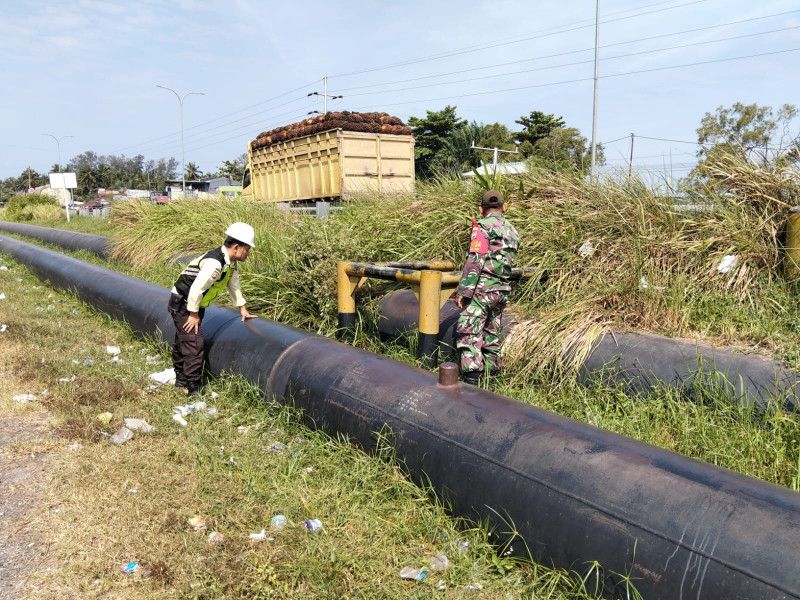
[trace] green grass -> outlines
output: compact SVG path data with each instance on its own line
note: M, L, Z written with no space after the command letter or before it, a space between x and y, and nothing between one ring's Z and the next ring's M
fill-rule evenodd
M204 399L219 410L217 415L190 415L186 429L173 422L171 407L187 401L175 388L152 388L146 375L169 366L167 350L160 342L138 340L129 330L62 292L50 289L11 259L0 257L9 270L0 272L0 287L8 297L0 303L0 321L9 327L2 335L0 413L19 415L43 405L49 410L53 437L12 449L22 455L46 453L52 467L44 482L45 504L37 509L34 525L47 544L52 570L33 574L28 582L38 587L37 598L90 597L160 598L170 594L188 598L382 598L434 597L596 599L604 578L596 565L584 582L576 573L553 569L507 555L485 526L452 518L430 490L411 483L387 443L371 456L343 437L332 437L303 425L301 415L292 407L265 403L256 388L233 376L213 381ZM116 447L107 441L127 417L143 418L157 429ZM445 553L451 566L417 583L400 580L401 567L428 568L432 556ZM41 402L19 405L10 398L19 393L35 393ZM279 512L289 519L285 530L270 530L270 519ZM206 520L206 531L193 531L187 520L198 513ZM325 527L313 534L301 525L308 518L319 518ZM141 564L138 576L121 573L121 566L133 561ZM273 540L253 543L248 535L264 529ZM121 347L117 364L106 352L106 344ZM225 540L212 545L206 536L216 530ZM105 411L113 413L109 424L97 419ZM466 590L479 583L482 590Z
M725 165L729 195L709 191L701 200L717 207L712 213L673 212L671 199L635 180L605 181L595 186L569 175L535 171L510 184L510 217L524 237L518 265L538 267L539 275L516 289L511 309L529 320L518 327L524 334L507 349L509 370L494 382L498 392L625 435L796 490L800 479L800 446L795 415L739 407L712 385L697 385L693 400L675 390L663 389L636 399L599 382L587 388L575 385L575 368L593 340L610 328L645 331L689 338L780 358L796 369L800 366L798 282L782 278L780 230L790 198L797 196L796 184L784 174L734 162ZM479 193L461 181L443 180L420 184L414 196L358 198L325 222L291 215L269 206L230 202L183 202L165 207L129 202L115 206L111 226L119 242L111 268L167 287L182 269L164 265L175 254L200 252L220 243L223 224L242 219L257 227L257 247L243 267L243 287L251 312L331 336L336 326L336 261L444 259L462 263L470 216ZM499 576L501 593L559 598L583 597L584 591L575 576L527 563L505 565L501 549L494 548L478 569ZM415 365L414 345L384 344L376 336L377 300L397 285L371 281L357 294L358 328L355 345ZM360 582L347 592L340 582L319 585L333 594L361 593L360 568L376 577L387 560L358 555L346 578ZM217 389L235 389L237 415L259 414L241 383L221 379ZM369 515L374 508L367 495L349 496L346 474L335 473L336 491ZM316 563L293 591L321 593L312 581L326 581L324 561ZM385 458L378 462L389 476L379 487L396 494L397 465ZM418 532L411 524L400 538L387 537L387 547L406 548ZM741 262L731 274L721 274L715 268L725 254L736 254ZM208 456L194 472L222 474L216 456ZM247 477L259 489L276 490L276 481L251 472ZM342 555L326 545L319 552L303 549L303 560ZM416 490L414 499L441 511L427 490ZM287 575L275 567L258 565L283 586ZM472 531L486 539L484 531L462 523L449 525L451 531ZM582 258L577 248L590 239L597 251ZM234 442L216 430L208 447ZM304 468L290 461L273 466L290 468L282 481ZM296 423L297 417L273 406L279 421ZM321 445L341 445L340 451L352 451L344 440L330 440ZM282 427L283 442L292 440L296 430ZM374 595L391 594L388 587L368 588ZM202 577L231 590L218 575ZM641 277L664 290L641 288ZM185 464L197 467L197 461L179 452ZM98 258L79 252L81 258L102 264ZM337 469L357 460L348 454ZM362 544L381 537L365 533ZM326 454L318 460L336 462ZM362 519L354 529L368 527Z

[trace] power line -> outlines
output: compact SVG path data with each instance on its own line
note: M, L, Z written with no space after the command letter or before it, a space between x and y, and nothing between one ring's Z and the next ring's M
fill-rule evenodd
M566 33L594 26L594 20L590 24L577 26L548 33L538 33L521 39L469 47L462 49L425 57L363 70L329 76L329 79L340 77L345 77L382 70L437 60L498 47L506 46L532 40ZM683 4L635 14L614 19L609 19L599 24L606 24L634 18L705 2L709 0L693 0Z
M442 97L418 99L381 105L385 106L395 106L445 100L457 100L463 98L502 93L583 82L592 80L592 77L580 78L509 88ZM625 72L600 76L601 79L673 69L683 68L754 58L799 51L800 47L775 51L703 61ZM373 104L357 107L352 110L365 110L374 108Z
M530 62L585 52L594 51L594 46L577 50L562 52L531 58L492 64L486 66L470 68L430 75L373 84L343 88L339 88L339 91L345 92L349 91L429 79L465 73ZM605 49L617 46L631 44L703 31L761 20L785 15L800 12L800 9L793 10L719 24L642 38L606 44L599 47ZM786 28L751 34L747 34L703 42L698 42L698 44L732 40L757 35L764 35L796 28L800 26L791 26ZM676 46L671 48L678 48L685 47L691 44L684 46Z
M219 126L211 129L211 131L225 127L225 131L209 136L205 132L197 133L186 137L191 138L193 143L198 140L195 138L203 139L217 135L230 133L232 131L236 131L244 129L251 129L255 126L251 123L246 124L232 129L227 125ZM154 152L163 149L174 147L174 141L169 142L147 147L143 152ZM297 109L296 109L279 114L270 116L270 122L274 120L289 114L295 113ZM248 120L253 117L246 117L233 122L239 122L244 120ZM309 102L303 109L309 108L312 106ZM301 100L306 100L306 98L301 98ZM307 114L303 111L303 115Z
M232 112L185 128L184 131L189 131L234 115L281 98L292 93L305 89L317 82L315 81L294 89L246 107ZM176 132L150 140L130 145L120 149L113 154L135 147L163 140L180 133ZM268 109L277 108L286 104L286 103Z
M584 64L593 63L593 59L536 68L464 79L406 87L396 88L371 92L365 92L347 95L351 97L381 94L385 93L440 86L490 79L547 70L557 69ZM730 37L721 39L690 43L669 47L642 51L602 58L603 61L614 60L647 54L710 44L767 34L800 28L800 25L769 31Z

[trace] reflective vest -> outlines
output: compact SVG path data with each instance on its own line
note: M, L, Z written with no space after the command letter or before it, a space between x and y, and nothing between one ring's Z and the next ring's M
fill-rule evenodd
M234 264L227 264L225 258L222 247L218 247L194 259L184 270L179 277L174 287L186 300L189 294L190 289L200 271L200 262L207 258L212 258L218 261L222 265L222 269L219 277L203 295L200 304L200 308L205 308L211 305L219 294L225 289L233 271L237 268Z

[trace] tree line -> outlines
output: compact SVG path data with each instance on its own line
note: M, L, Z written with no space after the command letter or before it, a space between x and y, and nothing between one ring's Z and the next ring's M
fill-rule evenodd
M523 127L518 130L512 130L500 123L486 124L474 121L470 122L457 116L456 107L449 105L439 111L427 111L426 117L410 117L408 122L415 136L415 162L418 176L429 177L438 173L461 173L480 166L481 162L492 162L492 152L473 149L474 146L512 151L516 150L517 154L500 153L498 159L503 162L525 160L530 160L542 166L556 170L575 170L585 173L590 169L590 143L577 128L567 126L563 118L537 110L514 121ZM601 165L605 162L602 144L596 147L596 163Z
M471 170L492 159L492 152L473 149L472 145L513 151L517 154L500 153L499 158L503 162L525 160L545 168L587 173L590 165L590 144L577 128L569 127L561 116L534 110L514 121L522 127L515 131L500 123L486 124L458 117L456 106L448 106L438 111L427 111L424 117L410 117L408 121L415 138L415 157L417 176L425 178L440 174L455 174ZM791 126L799 111L794 105L785 104L776 110L755 104L736 103L729 107L719 106L714 113L706 112L697 130L698 164L683 182L691 188L714 180L712 165L723 155L737 154L768 163L796 164L800 158L800 136L792 133ZM100 188L162 190L167 180L177 179L179 163L175 158L148 160L141 154L131 157L112 155L99 156L91 150L74 156L66 165L53 165L50 172L76 172L78 197L89 198ZM18 176L0 181L0 200L48 183L48 176L28 168ZM215 172L204 174L193 161L186 165L186 179L194 179L204 176L224 176L241 182L248 155L244 153L231 160L224 160ZM599 143L596 149L596 164L604 165L604 149Z

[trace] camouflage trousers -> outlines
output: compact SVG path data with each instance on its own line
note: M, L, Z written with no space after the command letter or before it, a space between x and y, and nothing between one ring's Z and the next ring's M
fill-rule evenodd
M466 307L461 311L456 328L457 347L460 352L460 365L462 373L471 372L483 372L488 364L490 371L500 370L500 358L501 341L500 337L501 321L501 314L507 303L508 293L503 291L491 291L489 292L476 292Z

